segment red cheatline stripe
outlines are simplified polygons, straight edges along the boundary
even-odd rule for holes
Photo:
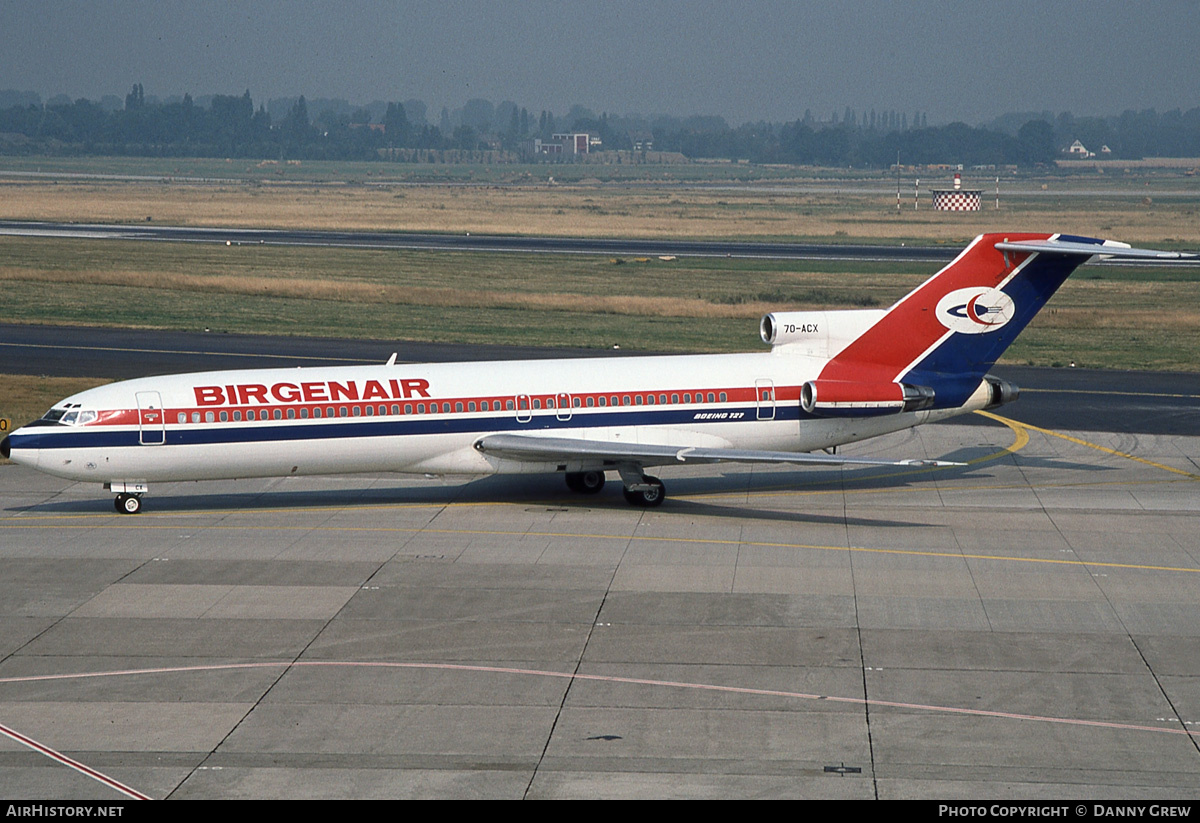
[[[177,416],[182,413],[190,420],[192,413],[219,412],[259,412],[278,410],[320,409],[359,406],[386,406],[389,413],[384,416],[412,416],[418,403],[425,407],[438,407],[425,414],[447,414],[440,410],[442,404],[463,404],[464,411],[451,414],[494,413],[513,414],[515,410],[501,407],[507,402],[515,402],[516,395],[474,397],[350,400],[311,402],[272,403],[259,405],[217,405],[201,407],[169,408],[165,410],[165,422],[169,425],[178,425]],[[674,389],[666,391],[645,389],[579,393],[570,396],[580,400],[581,405],[572,407],[572,412],[662,408],[689,405],[709,405],[708,393],[714,394],[713,403],[756,403],[756,390],[752,387],[726,387],[710,389]],[[138,409],[101,410],[99,419],[85,427],[110,426],[133,426],[139,423]],[[801,386],[774,386],[774,399],[776,403],[799,400]],[[557,411],[556,406],[547,405],[547,401],[557,401],[557,394],[524,395],[529,401],[540,400],[538,408],[529,409],[523,406],[522,411],[544,412]],[[487,413],[467,411],[469,403],[475,402],[477,410],[485,400],[492,406]],[[653,402],[624,404],[624,399],[639,397],[653,397]],[[390,413],[391,407],[410,408],[409,412],[398,415]],[[333,419],[337,416],[326,418],[293,418],[298,419]],[[692,399],[684,401],[683,394],[689,394]],[[667,403],[659,402],[662,396],[668,397]],[[598,404],[602,396],[608,405]],[[722,392],[727,396],[724,401],[719,399]],[[615,397],[619,399],[617,403],[610,402]],[[586,405],[590,398],[594,405]]]

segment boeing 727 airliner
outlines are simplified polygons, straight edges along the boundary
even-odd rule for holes
[[[761,319],[761,334],[769,353],[449,364],[387,364],[375,366],[210,372],[124,381],[75,394],[0,442],[0,455],[58,477],[100,483],[115,493],[118,512],[137,513],[150,483],[359,472],[454,474],[559,472],[573,492],[598,493],[610,471],[618,474],[630,505],[658,506],[666,496],[663,481],[644,472],[648,467],[728,461],[832,465],[947,465],[936,461],[887,461],[814,452],[1009,402],[1018,388],[986,372],[1076,267],[1094,258],[1115,257],[1167,261],[1195,255],[1134,249],[1124,244],[1081,237],[1027,233],[980,235],[949,265],[887,310],[775,312]]]

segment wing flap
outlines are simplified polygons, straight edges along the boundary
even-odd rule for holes
[[[482,453],[510,460],[540,462],[557,462],[573,460],[598,460],[615,465],[624,463],[645,466],[731,462],[760,463],[784,463],[827,466],[848,465],[927,467],[961,466],[965,464],[946,461],[928,460],[890,460],[836,455],[703,447],[637,444],[515,434],[495,434],[485,436],[475,443],[475,448]]]

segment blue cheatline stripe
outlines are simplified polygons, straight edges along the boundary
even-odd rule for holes
[[[311,421],[281,421],[268,425],[191,424],[197,428],[179,428],[168,424],[166,430],[166,445],[201,445],[247,443],[263,441],[299,441],[373,437],[398,437],[445,434],[536,431],[623,426],[661,426],[743,422],[769,422],[757,420],[757,407],[708,409],[645,409],[605,413],[589,412],[575,413],[570,420],[558,420],[555,415],[535,415],[529,422],[519,423],[511,411],[499,417],[462,417],[438,418],[431,415],[384,419],[364,417],[352,418],[353,422],[317,423]],[[56,431],[45,429],[24,434],[18,431],[9,437],[12,449],[97,448],[139,445],[138,430],[103,431],[104,427],[86,427],[64,431],[62,427]],[[794,421],[810,417],[797,406],[781,405],[775,409],[775,421]],[[695,419],[697,414],[714,415],[716,419]],[[741,418],[731,421],[729,415],[742,414]]]

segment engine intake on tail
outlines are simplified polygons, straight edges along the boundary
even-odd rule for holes
[[[784,347],[799,354],[817,357],[832,357],[842,350],[878,321],[886,313],[881,310],[862,310],[786,312],[773,312],[763,316],[760,322],[760,334],[764,342],[774,347]]]
[[[984,376],[984,381],[990,389],[989,403],[984,407],[988,409],[995,408],[1018,399],[1020,392],[1019,387],[1008,381],[989,374]]]
[[[804,384],[801,391],[801,405],[804,411],[815,416],[827,417],[872,416],[923,410],[933,406],[935,395],[933,388],[892,382],[868,383],[826,380],[814,380]]]

